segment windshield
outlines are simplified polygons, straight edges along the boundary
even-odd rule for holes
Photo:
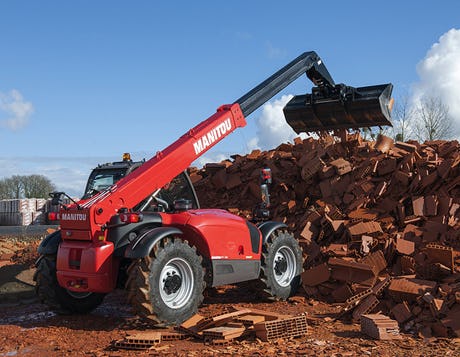
[[[93,170],[88,180],[88,182],[83,198],[84,199],[90,198],[99,192],[109,187],[118,181],[126,175],[127,168],[119,168],[117,169],[111,169]]]

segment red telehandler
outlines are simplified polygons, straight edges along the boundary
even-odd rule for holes
[[[319,56],[314,52],[305,52],[232,104],[219,107],[216,113],[187,132],[176,141],[147,161],[139,163],[114,163],[94,170],[89,180],[85,194],[81,200],[61,206],[59,211],[60,229],[46,237],[38,248],[39,256],[35,278],[37,295],[54,310],[66,313],[87,313],[99,305],[106,294],[118,287],[126,287],[129,291],[129,299],[138,313],[156,323],[178,324],[195,314],[203,299],[204,288],[258,279],[265,283],[265,291],[274,298],[285,299],[294,294],[299,285],[303,262],[301,248],[284,223],[266,220],[250,221],[220,209],[201,209],[186,170],[195,160],[237,128],[246,126],[245,118],[304,73],[315,85],[310,94],[296,96],[284,107],[284,115],[289,125],[298,133],[390,125],[391,98],[392,84],[356,88],[335,83]],[[52,194],[55,205],[66,195],[61,191]]]

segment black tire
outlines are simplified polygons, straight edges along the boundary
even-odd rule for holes
[[[265,291],[272,297],[284,300],[295,294],[300,284],[300,275],[303,270],[303,262],[302,251],[297,241],[294,236],[286,231],[277,230],[268,237],[267,242],[263,245],[261,270],[262,268],[261,280],[265,285]]]
[[[202,266],[202,258],[196,253],[196,249],[180,239],[166,238],[155,245],[149,256],[133,262],[128,270],[129,274],[127,285],[129,292],[129,299],[134,308],[139,315],[157,324],[170,325],[178,325],[195,314],[204,297],[203,292],[205,287],[204,276],[204,270]]]
[[[35,290],[38,297],[41,302],[49,306],[55,312],[63,314],[83,314],[91,311],[101,304],[104,298],[105,294],[99,293],[75,293],[59,286],[56,275],[56,255],[46,255],[40,257],[34,277],[36,283]]]

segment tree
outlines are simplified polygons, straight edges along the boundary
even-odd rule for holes
[[[412,129],[414,118],[414,110],[409,105],[409,95],[403,95],[396,101],[393,113],[394,135],[394,139],[398,141],[404,141],[408,140],[412,133]]]
[[[3,199],[15,199],[24,197],[22,187],[21,176],[18,175],[14,175],[14,176],[0,180],[0,198]]]
[[[421,142],[428,140],[428,141],[437,140],[448,139],[451,137],[453,128],[453,121],[449,114],[449,109],[447,105],[445,105],[439,97],[423,97],[416,108],[416,121],[414,127],[414,133],[416,138]]]
[[[46,177],[42,175],[30,175],[26,176],[14,175],[14,176],[0,180],[0,199],[8,199],[31,198],[47,198],[49,193],[55,190],[55,185]]]
[[[30,175],[28,176],[24,176],[22,182],[23,186],[24,194],[26,198],[45,198],[49,197],[49,193],[55,190],[55,185],[46,177],[42,175]]]

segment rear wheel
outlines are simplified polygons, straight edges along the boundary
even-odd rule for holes
[[[91,311],[101,304],[106,294],[86,292],[74,292],[61,287],[58,283],[56,275],[56,257],[53,255],[45,255],[40,258],[34,277],[36,283],[35,290],[37,295],[41,302],[47,305],[53,310],[59,313],[70,314],[74,313],[79,314],[87,313]]]
[[[138,314],[156,323],[173,324],[179,324],[195,314],[203,300],[203,291],[205,287],[202,260],[194,247],[189,246],[187,242],[177,239],[168,238],[155,245],[149,256],[136,261],[130,266],[127,287],[130,292],[129,299]]]
[[[275,298],[286,299],[294,294],[297,290],[300,284],[300,277],[303,267],[302,251],[296,239],[289,233],[285,231],[276,231],[271,234],[263,248],[262,257],[262,274],[261,279],[266,287],[265,291]]]

